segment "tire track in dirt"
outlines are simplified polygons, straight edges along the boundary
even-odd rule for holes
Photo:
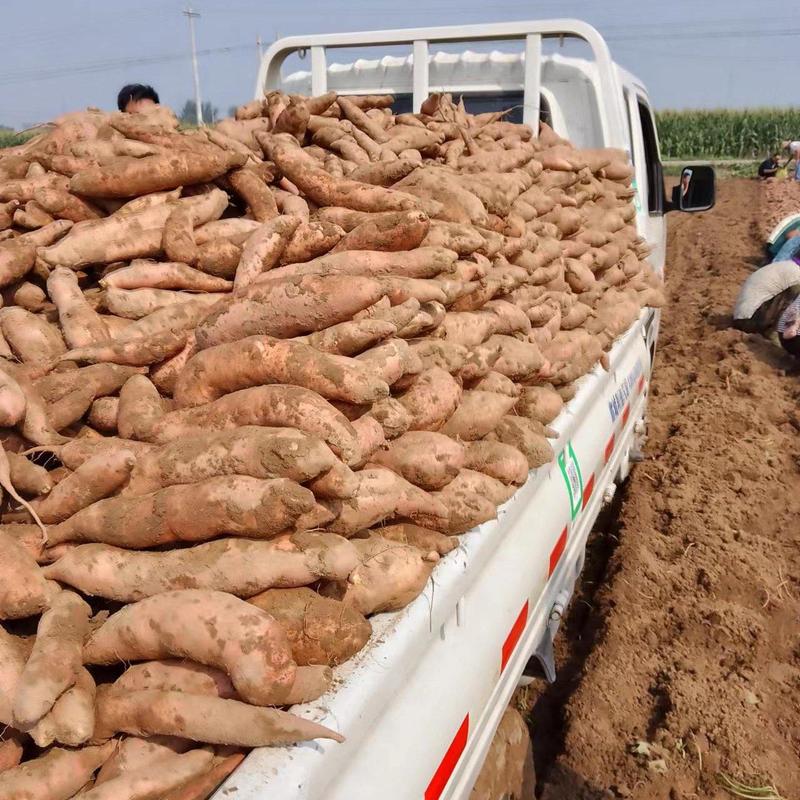
[[[718,784],[720,772],[756,785],[774,784],[788,800],[800,797],[800,530],[799,383],[796,364],[765,340],[728,329],[730,310],[742,281],[760,257],[760,187],[755,181],[733,180],[720,183],[717,208],[707,214],[671,217],[667,281],[670,304],[664,311],[649,410],[649,437],[646,462],[636,465],[621,502],[618,517],[593,542],[589,562],[594,572],[585,578],[559,646],[560,682],[540,692],[530,712],[541,798],[550,800],[731,798]]]

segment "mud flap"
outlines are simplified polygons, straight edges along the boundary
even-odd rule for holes
[[[574,588],[574,577],[568,588],[563,589],[557,596],[549,615],[547,624],[541,638],[523,671],[523,675],[530,678],[537,677],[543,677],[549,683],[554,683],[557,677],[556,673],[554,649],[554,640],[563,616],[571,598]]]

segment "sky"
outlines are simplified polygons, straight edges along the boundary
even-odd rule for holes
[[[226,114],[229,107],[252,98],[257,67],[257,36],[266,44],[283,35],[569,17],[582,19],[595,25],[607,37],[614,59],[645,81],[655,108],[692,108],[782,106],[800,104],[797,89],[800,66],[800,28],[795,5],[783,0],[732,3],[728,0],[437,0],[297,0],[293,2],[261,0],[194,0],[193,7],[201,16],[196,21],[202,100],[208,100]],[[4,4],[0,32],[0,124],[21,129],[87,105],[113,109],[118,89],[128,82],[152,83],[159,92],[163,102],[179,110],[193,92],[187,19],[181,12],[187,3],[176,0],[28,0]]]

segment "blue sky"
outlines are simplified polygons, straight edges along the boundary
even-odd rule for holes
[[[195,0],[193,7],[201,13],[197,26],[202,95],[222,110],[251,97],[257,65],[256,36],[269,43],[276,37],[295,34],[577,16],[592,23],[607,37],[615,59],[645,81],[657,108],[734,107],[799,104],[800,27],[795,5],[782,0],[732,3],[728,0],[526,0],[400,0],[302,0],[294,3],[262,0]],[[103,2],[84,0],[28,0],[22,3],[4,3],[0,36],[0,124],[20,128],[87,105],[113,108],[118,87],[127,82],[153,83],[164,102],[179,109],[192,94],[187,23],[178,0],[107,0]]]

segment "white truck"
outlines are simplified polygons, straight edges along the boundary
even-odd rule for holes
[[[423,595],[401,612],[372,617],[373,637],[362,651],[335,671],[335,688],[315,702],[292,710],[345,734],[345,744],[317,741],[295,746],[254,750],[213,796],[217,800],[413,800],[468,799],[510,695],[538,663],[549,680],[555,680],[552,641],[583,565],[586,541],[598,513],[627,475],[645,434],[647,398],[659,327],[659,311],[647,310],[612,348],[608,372],[598,366],[581,380],[578,391],[552,426],[558,431],[555,461],[532,472],[526,484],[499,511],[498,518],[460,537],[460,546],[440,561]],[[272,89],[315,95],[333,89],[342,94],[393,94],[416,111],[431,91],[464,95],[469,111],[522,106],[521,119],[536,129],[542,118],[578,147],[615,147],[627,150],[635,169],[637,227],[654,249],[650,259],[656,270],[664,271],[666,211],[710,209],[714,200],[713,170],[703,165],[688,165],[669,203],[665,196],[654,116],[644,84],[612,61],[607,45],[595,28],[573,19],[292,37],[275,42],[261,61],[255,96]],[[398,47],[411,48],[410,56],[328,64],[329,51],[339,48]],[[543,54],[543,42],[574,37],[588,45],[590,59]],[[431,52],[431,46],[512,41],[521,52]],[[310,57],[310,71],[282,75],[283,62],[294,53]]]

